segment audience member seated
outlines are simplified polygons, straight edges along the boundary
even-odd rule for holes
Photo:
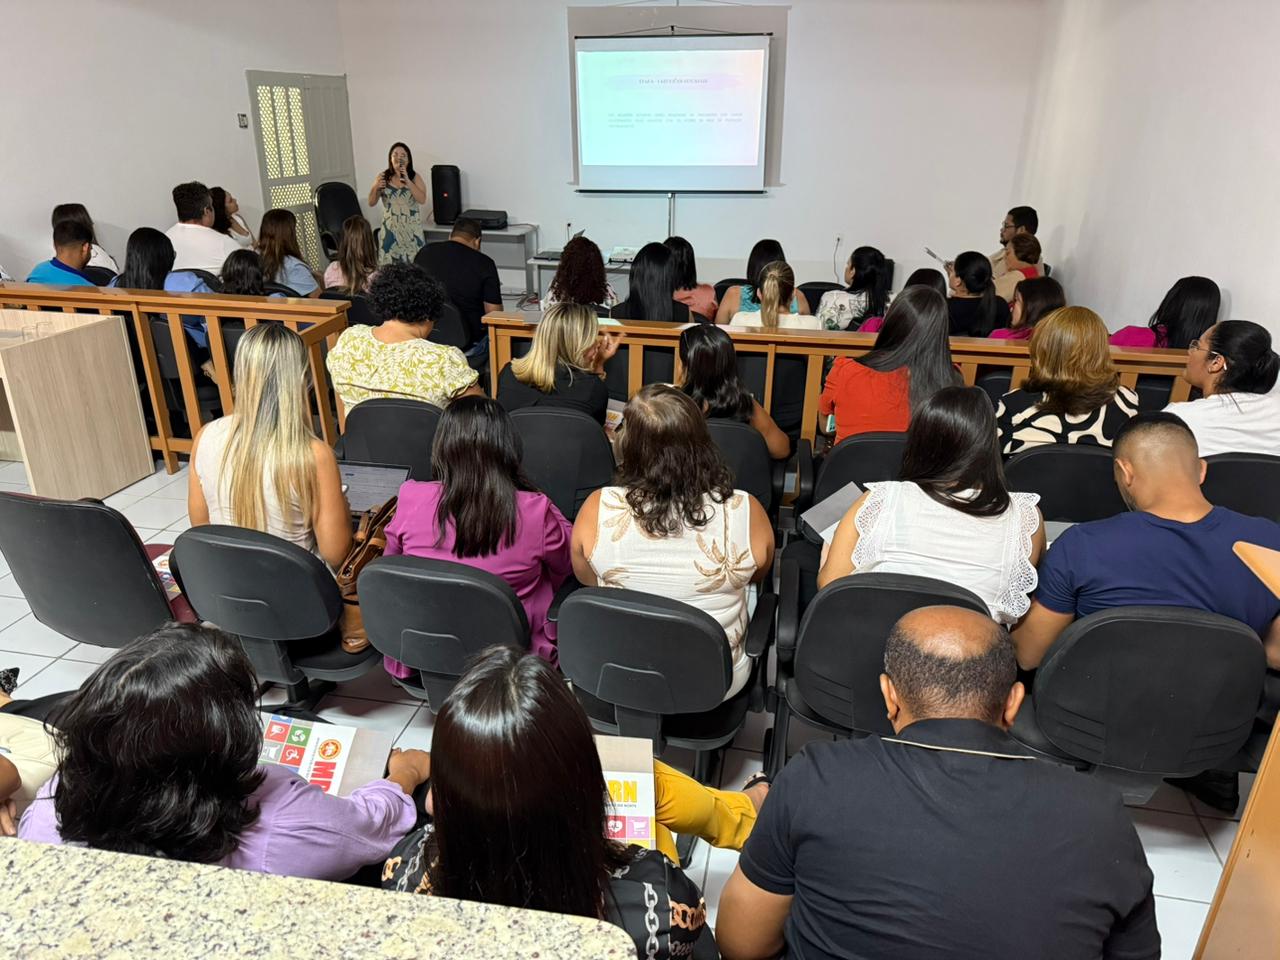
[[[705,905],[698,887],[681,871],[669,831],[699,836],[718,846],[740,849],[755,822],[759,786],[740,794],[708,788],[655,760],[656,851],[607,840],[608,811],[604,777],[587,716],[562,677],[540,660],[500,646],[482,655],[454,689],[435,719],[428,805],[434,819],[404,839],[386,861],[382,875],[383,888],[600,919],[621,927],[633,938],[638,956],[662,960],[689,956],[705,925]]]
[[[1192,340],[1200,337],[1217,321],[1221,303],[1221,295],[1218,285],[1208,277],[1191,276],[1180,278],[1166,294],[1146,326],[1126,326],[1111,336],[1111,345],[1140,349],[1153,348],[1187,349]]]
[[[819,319],[813,315],[799,313],[794,310],[797,292],[793,269],[783,261],[776,261],[765,266],[756,279],[753,298],[758,300],[757,310],[741,310],[731,318],[730,326],[742,328],[762,328],[766,330],[791,329],[818,330],[822,328]]]
[[[998,405],[996,417],[1001,451],[1006,457],[1043,444],[1082,444],[1109,447],[1121,426],[1138,412],[1138,397],[1132,389],[1121,385],[1118,371],[1112,359],[1105,324],[1094,312],[1081,306],[1056,309],[1037,324],[1029,341],[1030,371],[1022,387],[1004,395]]]
[[[719,303],[715,320],[717,324],[728,324],[738,312],[755,312],[761,308],[756,294],[758,278],[766,266],[775,262],[786,262],[785,252],[777,240],[765,239],[757,242],[750,252],[746,272],[749,284],[729,287],[725,292],[724,299]],[[789,313],[811,314],[811,309],[803,293],[797,290],[788,306]]]
[[[297,221],[294,212],[284,209],[273,209],[264,214],[261,224],[256,248],[262,259],[263,272],[268,281],[288,287],[299,295],[305,297],[318,296],[321,288],[315,273],[303,259],[296,231]]]
[[[487,336],[483,323],[483,316],[503,309],[499,276],[493,259],[481,252],[482,231],[479,223],[470,218],[460,217],[454,223],[448,240],[428,244],[414,258],[415,263],[443,284],[449,298],[459,311],[469,339],[469,352],[483,353],[487,348]]]
[[[215,231],[230,237],[242,247],[252,247],[255,241],[253,234],[245,220],[240,214],[238,200],[222,187],[216,186],[209,189],[214,211],[214,220],[212,227]]]
[[[52,237],[55,254],[53,258],[35,265],[26,279],[28,283],[35,283],[78,286],[94,286],[94,282],[82,272],[90,260],[93,232],[80,221],[67,219],[58,222],[53,226]]]
[[[620,462],[614,485],[595,492],[586,500],[575,521],[573,533],[573,571],[582,584],[638,590],[685,602],[708,613],[725,629],[733,662],[733,681],[725,699],[742,690],[750,676],[750,662],[742,648],[749,619],[748,586],[764,579],[773,561],[774,539],[770,522],[761,504],[748,493],[733,488],[731,475],[709,435],[703,414],[687,395],[667,385],[646,385],[627,405],[614,448]]]
[[[335,570],[341,563],[351,542],[351,521],[334,452],[313,433],[308,390],[309,359],[301,337],[280,323],[261,323],[244,332],[235,352],[236,402],[234,413],[205,424],[193,441],[188,489],[188,511],[192,527],[210,523],[236,525],[272,534],[313,552]]]
[[[1004,625],[1015,623],[1030,607],[1028,595],[1036,586],[1036,566],[1045,548],[1044,525],[1037,507],[1038,494],[1008,492],[994,435],[994,421],[989,400],[980,388],[956,386],[942,389],[916,409],[909,428],[899,480],[867,484],[867,490],[840,521],[817,579],[820,588],[845,575],[869,572],[905,573],[942,580],[969,589],[986,603],[992,617]]]
[[[925,286],[935,290],[945,299],[949,289],[946,276],[940,271],[932,268],[921,268],[912,272],[903,288],[914,286]],[[868,333],[877,332],[883,327],[884,317],[880,315],[872,315],[857,328],[858,332]]]
[[[912,411],[941,388],[962,382],[950,358],[946,300],[926,286],[909,286],[891,304],[872,351],[861,358],[836,357],[819,400],[819,413],[825,417],[834,414],[836,442],[863,432],[905,432]]]
[[[175,270],[198,269],[216,273],[220,270],[226,256],[240,248],[239,243],[231,237],[212,229],[216,218],[209,189],[201,182],[193,181],[175,186],[172,191],[178,222],[165,231],[175,250]]]
[[[18,669],[0,670],[0,838],[16,836],[19,819],[35,798],[40,788],[54,775],[57,761],[54,743],[42,720],[34,717],[11,714],[5,710],[15,704],[11,697],[17,681]]]
[[[1061,766],[1033,759],[1006,733],[1025,697],[1007,632],[978,613],[952,607],[930,607],[904,615],[887,638],[881,689],[895,737],[813,741],[791,760],[778,777],[720,899],[716,927],[717,942],[726,960],[777,956],[919,958],[1056,956],[1153,960],[1161,955],[1150,870],[1132,821],[1114,787]]]
[[[329,263],[323,274],[323,287],[350,296],[366,293],[370,282],[378,268],[378,251],[371,227],[363,215],[357,214],[344,219],[341,239],[337,251],[337,259]]]
[[[119,274],[119,268],[113,257],[99,244],[94,223],[85,206],[79,203],[62,203],[54,206],[51,216],[51,227],[55,226],[59,220],[70,219],[81,223],[89,228],[91,239],[91,255],[86,266],[103,268]]]
[[[641,247],[630,266],[627,297],[612,308],[609,315],[614,318],[685,324],[696,320],[686,305],[675,300],[676,284],[671,250],[661,243],[651,242]]]
[[[675,284],[674,299],[686,305],[692,313],[696,314],[706,322],[714,321],[719,306],[713,285],[698,282],[695,253],[690,243],[684,237],[672,236],[663,241],[672,254],[672,267]]]
[[[125,289],[177,292],[210,293],[210,289],[201,277],[188,271],[172,271],[176,253],[168,236],[155,228],[139,227],[130,234],[127,242],[124,269],[117,277],[112,280],[110,286]],[[195,364],[203,367],[212,375],[208,345],[207,320],[203,315],[183,314],[181,318],[188,342],[188,352]]]
[[[990,337],[996,339],[1029,340],[1039,320],[1054,311],[1066,306],[1065,294],[1059,282],[1049,277],[1035,277],[1018,282],[1011,305],[1010,326],[991,331]]]
[[[1036,235],[1038,228],[1038,215],[1035,209],[1029,206],[1017,206],[1009,210],[1002,222],[999,235],[1000,249],[988,257],[992,270],[993,278],[998,278],[1010,269],[1006,258],[1008,245],[1015,235]],[[1042,260],[1035,265],[1043,267]]]
[[[440,419],[432,449],[433,482],[406,481],[400,488],[395,516],[387,527],[385,556],[406,555],[461,563],[494,574],[509,583],[525,609],[531,629],[530,651],[555,664],[557,660],[554,625],[546,619],[554,594],[570,573],[570,524],[551,501],[524,476],[520,468],[521,444],[510,419],[497,402],[486,397],[463,397],[448,406]],[[416,672],[389,657],[385,661],[389,673],[405,679]]]
[[[844,271],[845,291],[830,291],[823,294],[815,314],[825,330],[857,330],[867,318],[883,316],[888,302],[889,281],[887,261],[881,251],[871,246],[859,246],[852,251]]]
[[[703,412],[706,417],[733,420],[748,424],[761,434],[772,458],[785,459],[790,455],[790,440],[773,419],[741,382],[733,342],[724,330],[712,324],[698,324],[687,327],[680,335],[679,349],[683,378],[681,388]]]
[[[571,238],[560,253],[558,266],[543,303],[544,309],[558,303],[581,304],[592,308],[599,316],[608,316],[610,308],[619,301],[607,279],[603,256],[598,246],[585,236]]]
[[[225,261],[219,276],[221,284],[221,293],[228,294],[258,296],[267,296],[264,285],[265,281],[262,258],[254,249],[241,249],[229,255]],[[282,293],[274,292],[269,296],[282,297]]]
[[[1005,258],[1007,270],[999,276],[994,278],[997,295],[1007,302],[1012,302],[1015,292],[1023,280],[1042,276],[1040,244],[1032,234],[1021,233],[1014,236],[1006,246]]]
[[[977,252],[969,251],[959,255],[949,267],[949,284],[951,293],[948,303],[951,336],[987,337],[994,329],[1009,326],[1010,314],[1008,303],[997,294],[988,258]]]
[[[348,411],[360,402],[375,397],[408,397],[443,407],[456,396],[466,394],[482,395],[476,371],[471,368],[462,352],[455,347],[432,343],[427,339],[442,314],[446,298],[444,286],[413,264],[393,263],[381,268],[369,286],[368,300],[378,326],[358,325],[345,329],[327,356],[327,366],[335,391]]]
[[[1165,410],[1180,417],[1194,433],[1202,456],[1231,452],[1257,453],[1280,457],[1280,395],[1274,392],[1280,360],[1273,349],[1270,333],[1263,327],[1250,321],[1230,320],[1215,324],[1189,344],[1184,379],[1203,393],[1203,398],[1170,404]]]
[[[210,626],[170,623],[118,650],[51,717],[59,760],[56,777],[44,785],[21,821],[18,837],[37,842],[79,844],[103,850],[324,880],[344,880],[362,866],[383,859],[415,824],[416,810],[410,794],[428,778],[429,756],[418,750],[392,751],[387,777],[356,788],[348,797],[331,796],[282,765],[258,765],[263,735],[254,671],[239,641]]]
[[[549,307],[536,326],[529,353],[514,359],[499,372],[497,400],[508,412],[528,406],[559,406],[578,410],[591,416],[604,425],[609,397],[604,381],[604,364],[619,350],[619,335],[601,331],[597,314],[591,306],[562,300]]]

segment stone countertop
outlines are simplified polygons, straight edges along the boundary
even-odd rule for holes
[[[100,960],[132,958],[347,958],[453,958],[572,957],[587,960],[631,960],[637,955],[629,935],[612,925],[582,918],[215,867],[0,838],[0,956],[38,960],[72,957]]]

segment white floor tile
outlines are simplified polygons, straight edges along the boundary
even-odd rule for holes
[[[20,461],[0,461],[0,481],[18,484],[27,484],[27,479],[26,468],[24,463]]]
[[[179,475],[169,478],[169,482],[154,492],[153,496],[164,499],[186,500],[189,492],[189,481],[185,466]]]
[[[1161,895],[1206,902],[1212,899],[1221,871],[1221,863],[1196,817],[1131,807],[1130,812],[1154,876],[1154,893]]]
[[[404,749],[417,749],[430,751],[432,740],[434,715],[423,705],[413,716],[404,730],[396,741],[394,746]]]
[[[163,467],[159,465],[153,474],[140,480],[118,492],[117,495],[122,494],[136,498],[148,497],[166,488],[176,480],[185,479],[186,475],[186,466],[182,467],[178,474],[171,475],[166,472]]]
[[[30,493],[30,488],[25,482],[17,483],[19,482],[0,481],[0,491],[18,493]]]
[[[162,530],[146,530],[146,534],[142,533],[145,528],[135,528],[145,544],[152,544],[159,543],[172,545],[177,535],[166,529]]]
[[[380,701],[410,704],[416,706],[421,705],[422,701],[395,684],[380,664],[374,670],[355,680],[342,682],[339,686],[339,694],[344,697],[350,697]]]
[[[738,851],[719,848],[709,848],[707,871],[702,886],[703,894],[707,905],[708,922],[714,925],[720,895],[737,865],[739,855]]]
[[[186,501],[170,500],[148,497],[120,509],[134,527],[144,527],[154,529],[163,529],[177,522],[188,514]]]
[[[772,716],[763,712],[749,712],[744,722],[743,727],[736,737],[732,745],[734,748],[751,751],[758,753],[762,751],[765,732],[772,724]]]
[[[13,667],[19,668],[19,683],[13,695],[17,699],[30,699],[32,695],[26,693],[24,689],[25,685],[37,678],[39,673],[57,661],[53,658],[41,656],[0,651],[0,669],[7,669]]]
[[[21,589],[11,574],[0,577],[0,597],[23,599],[24,595]]]
[[[64,660],[55,661],[37,674],[29,681],[25,681],[20,685],[16,694],[26,698],[35,698],[57,693],[75,691],[97,668],[96,664]]]
[[[416,707],[405,704],[388,703],[329,695],[321,700],[317,714],[333,723],[361,726],[387,731],[397,738],[402,734],[417,711]]]
[[[180,534],[191,528],[189,517],[184,511],[183,515],[178,521],[166,528],[165,533],[172,538],[176,538]],[[182,502],[185,507],[186,502],[185,500]]]
[[[77,643],[66,653],[61,657],[64,660],[95,664],[100,664],[105,662],[118,652],[117,648],[112,648],[83,643]]]
[[[30,614],[30,608],[25,600],[9,597],[0,597],[0,631]]]
[[[1201,824],[1208,836],[1212,845],[1220,860],[1224,865],[1229,855],[1231,847],[1234,842],[1240,826],[1240,822],[1236,820],[1201,818]]]
[[[1190,796],[1183,790],[1170,784],[1162,783],[1148,802],[1141,805],[1142,809],[1184,814],[1194,813]]]
[[[1256,775],[1252,773],[1244,773],[1239,775],[1240,801],[1235,811],[1228,813],[1208,806],[1193,797],[1189,799],[1195,812],[1205,819],[1227,819],[1238,820],[1242,814]]]
[[[143,498],[141,496],[133,493],[126,489],[104,498],[103,503],[117,510],[123,511],[126,507],[133,505]]]
[[[10,568],[2,553],[0,553],[0,576],[7,575],[10,573]]]
[[[64,636],[36,620],[34,615],[29,614],[0,631],[0,650],[32,654],[57,658],[63,655],[77,645],[75,641]]]
[[[1158,928],[1161,936],[1163,960],[1191,960],[1209,909],[1208,904],[1156,896],[1155,901]]]

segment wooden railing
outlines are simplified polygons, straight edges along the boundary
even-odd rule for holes
[[[0,283],[0,307],[123,315],[139,350],[147,393],[146,401],[154,426],[150,438],[151,448],[160,454],[169,473],[178,470],[178,453],[191,453],[192,439],[175,435],[149,318],[162,316],[167,324],[180,383],[180,407],[193,432],[203,422],[197,387],[206,381],[217,386],[219,405],[225,415],[233,409],[231,366],[223,324],[228,321],[242,322],[246,330],[266,320],[281,322],[301,336],[308,350],[315,407],[323,440],[332,446],[337,440],[342,418],[332,403],[321,345],[327,341],[331,345],[346,326],[347,301],[245,296],[204,293],[178,293],[76,286],[68,287],[18,283]],[[200,317],[207,327],[212,379],[193,362],[182,318]]]
[[[816,434],[818,401],[822,388],[823,361],[827,357],[859,357],[872,350],[877,334],[839,332],[726,328],[739,354],[764,355],[766,362],[764,397],[758,398],[767,409],[771,407],[776,360],[786,356],[806,359],[804,406],[801,435],[812,441]],[[1027,342],[982,338],[951,337],[952,358],[959,368],[966,384],[973,385],[981,371],[1006,369],[1011,372],[1010,390],[1019,387],[1029,374],[1030,362]],[[1174,376],[1171,400],[1186,400],[1190,386],[1178,376],[1186,364],[1186,351],[1161,349],[1134,350],[1111,348],[1123,385],[1134,388],[1140,375]],[[676,379],[680,377],[678,347],[681,325],[626,320],[621,326],[608,328],[623,333],[623,343],[631,348],[628,357],[628,394],[633,395],[642,386],[643,354],[645,347],[676,349]],[[491,375],[495,394],[498,372],[512,359],[514,341],[531,339],[537,326],[518,313],[491,313],[485,318],[490,338]]]

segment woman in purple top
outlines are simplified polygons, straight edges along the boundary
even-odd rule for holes
[[[551,663],[557,663],[554,628],[546,619],[554,594],[571,572],[570,539],[572,527],[554,504],[525,478],[520,468],[521,442],[507,414],[495,400],[470,395],[454,401],[445,409],[436,432],[432,450],[433,482],[407,481],[400,489],[396,515],[386,529],[386,556],[405,555],[462,563],[501,577],[513,588],[525,609],[531,632],[530,650]],[[416,671],[389,657],[384,660],[388,672],[400,679],[411,677]]]
[[[1066,306],[1065,294],[1059,282],[1050,277],[1036,277],[1022,280],[1017,284],[1011,306],[1011,316],[1010,327],[993,330],[989,336],[994,339],[1029,340],[1039,320],[1056,310]]]
[[[264,733],[256,703],[256,676],[239,642],[214,628],[172,622],[122,648],[50,717],[60,758],[56,776],[42,787],[20,822],[18,837],[43,843],[78,843],[100,849],[315,879],[344,880],[366,864],[384,859],[417,820],[411,793],[429,774],[429,755],[417,750],[394,751],[388,763],[388,777],[360,787],[344,798],[328,795],[283,766],[258,764]]]
[[[1126,326],[1110,337],[1110,345],[1143,349],[1154,348],[1187,349],[1191,341],[1200,337],[1217,322],[1221,301],[1220,289],[1212,279],[1196,276],[1180,278],[1167,293],[1146,326]]]

